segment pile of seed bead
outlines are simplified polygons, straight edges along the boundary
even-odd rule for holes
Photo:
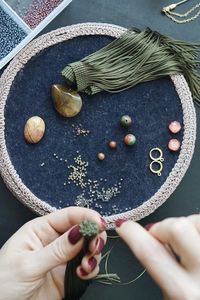
[[[6,0],[7,3],[21,18],[27,10],[30,5],[31,5],[33,0]]]
[[[117,183],[119,184],[115,184],[114,186],[107,189],[106,189],[103,187],[101,191],[102,192],[97,191],[97,198],[98,200],[102,200],[104,202],[109,202],[112,198],[118,196],[116,195],[120,194],[120,192],[119,188],[121,188],[121,183]]]
[[[75,165],[70,165],[69,164],[68,169],[71,169],[70,173],[68,177],[68,182],[69,184],[72,182],[76,184],[76,185],[82,187],[80,188],[84,188],[85,187],[87,183],[85,182],[85,178],[87,174],[87,172],[88,162],[87,162],[83,160],[82,159],[81,155],[78,155],[78,156],[74,158]]]
[[[0,7],[0,59],[4,58],[7,55],[25,38],[27,34],[21,29],[17,23],[15,23],[13,19]]]
[[[79,195],[78,195],[74,202],[75,205],[81,207],[85,207],[90,208],[90,204],[92,204],[92,200],[90,199],[86,199],[83,193]]]
[[[25,22],[32,28],[34,28],[38,25],[64,0],[50,0],[52,1],[46,0],[33,0],[32,3],[26,11],[24,12],[22,17]]]
[[[82,189],[82,193],[78,195],[74,201],[75,206],[87,207],[89,208],[95,202],[99,200],[103,202],[109,202],[112,198],[117,196],[121,192],[122,184],[123,179],[121,178],[119,182],[114,184],[114,186],[108,188],[102,187],[101,189],[102,181],[107,182],[107,179],[100,178],[100,182],[97,180],[92,180],[87,177],[87,172],[88,162],[83,160],[80,154],[74,158],[75,165],[70,164],[68,167],[70,173],[68,177],[68,185],[72,183],[74,184]],[[102,209],[104,207],[99,203],[95,203],[95,207]],[[65,181],[64,185],[67,184]]]
[[[87,136],[90,132],[90,131],[82,127],[84,126],[81,124],[76,125],[72,124],[73,129],[74,127],[74,131],[77,137],[78,136],[82,136],[80,135],[84,136]]]

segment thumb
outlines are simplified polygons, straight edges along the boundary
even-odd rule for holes
[[[43,248],[35,252],[35,257],[34,262],[38,265],[35,265],[36,270],[38,270],[40,274],[45,273],[58,266],[62,264],[65,264],[76,256],[80,251],[83,245],[83,240],[84,240],[81,233],[80,232],[80,227],[79,225],[75,225],[69,230],[65,233]]]

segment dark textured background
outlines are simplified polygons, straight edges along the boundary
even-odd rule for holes
[[[70,24],[92,21],[113,23],[127,27],[135,26],[140,27],[150,26],[151,28],[180,39],[184,39],[189,41],[200,42],[199,31],[200,19],[185,25],[179,25],[172,22],[160,14],[160,8],[172,2],[167,1],[131,0],[124,0],[123,2],[119,0],[112,1],[104,0],[73,0],[71,4],[43,31],[47,32],[53,29]],[[199,181],[199,150],[200,144],[198,135],[197,137],[196,148],[193,160],[189,169],[185,177],[176,191],[165,204],[149,217],[144,219],[141,223],[146,224],[150,222],[155,222],[169,216],[178,216],[199,213],[199,191],[198,187]],[[112,299],[120,300],[118,299],[130,300],[135,299],[140,300],[147,300],[151,299],[155,300],[162,299],[161,292],[148,276],[144,274],[135,284],[123,287],[105,287],[94,285],[89,289],[83,300],[89,300],[94,298],[94,292],[96,299]],[[1,181],[0,186],[1,199],[0,204],[0,239],[1,245],[23,224],[27,221],[35,217],[35,215],[17,201],[10,193]],[[115,256],[111,256],[110,267],[110,271],[117,272],[126,280],[130,279],[135,276],[140,272],[141,268],[135,261],[131,262],[132,258],[124,245],[120,243],[115,250]],[[197,121],[199,118],[200,112],[197,108]],[[132,270],[130,267],[132,262]]]

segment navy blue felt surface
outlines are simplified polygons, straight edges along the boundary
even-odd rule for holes
[[[51,84],[63,82],[60,74],[61,70],[69,63],[78,60],[102,47],[113,39],[107,37],[92,36],[94,37],[80,37],[52,46],[35,57],[19,72],[13,84],[7,101],[5,117],[6,127],[6,143],[11,160],[17,172],[24,183],[35,195],[49,204],[58,208],[73,205],[76,198],[83,190],[72,183],[64,185],[67,180],[69,173],[68,165],[73,163],[78,151],[82,158],[89,163],[87,177],[92,180],[96,180],[99,184],[98,190],[104,187],[106,189],[123,179],[120,194],[106,202],[99,200],[90,205],[106,215],[125,211],[138,206],[145,202],[157,191],[167,178],[177,159],[178,153],[170,153],[167,148],[168,140],[174,136],[168,131],[168,123],[173,120],[179,120],[182,124],[182,111],[180,101],[170,78],[166,77],[162,79],[141,84],[120,94],[100,93],[93,96],[82,95],[84,104],[81,113],[75,117],[70,119],[61,118],[53,108],[51,93]],[[44,119],[46,124],[46,131],[43,139],[38,145],[28,145],[24,140],[23,133],[24,125],[27,119],[37,114]],[[161,177],[152,174],[149,169],[149,150],[154,147],[160,147],[164,154],[164,169]],[[129,131],[124,129],[119,124],[120,117],[127,113],[135,120]],[[132,147],[125,146],[122,139],[127,132],[134,133],[137,138],[137,144]],[[88,136],[76,136],[73,126],[80,123],[91,132]],[[110,150],[107,145],[109,140],[116,140],[119,147],[115,150]],[[97,152],[104,152],[106,156],[105,160],[100,162],[97,158]],[[183,130],[176,136],[182,141]],[[54,153],[64,159],[61,161],[55,158]],[[67,158],[67,164],[63,160]]]

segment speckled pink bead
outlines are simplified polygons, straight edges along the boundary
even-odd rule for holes
[[[168,146],[169,150],[175,152],[179,150],[180,149],[180,145],[181,145],[180,141],[176,139],[171,139],[168,144]]]
[[[181,130],[181,126],[180,122],[176,121],[172,121],[169,125],[169,129],[172,133],[176,134],[177,133]]]

